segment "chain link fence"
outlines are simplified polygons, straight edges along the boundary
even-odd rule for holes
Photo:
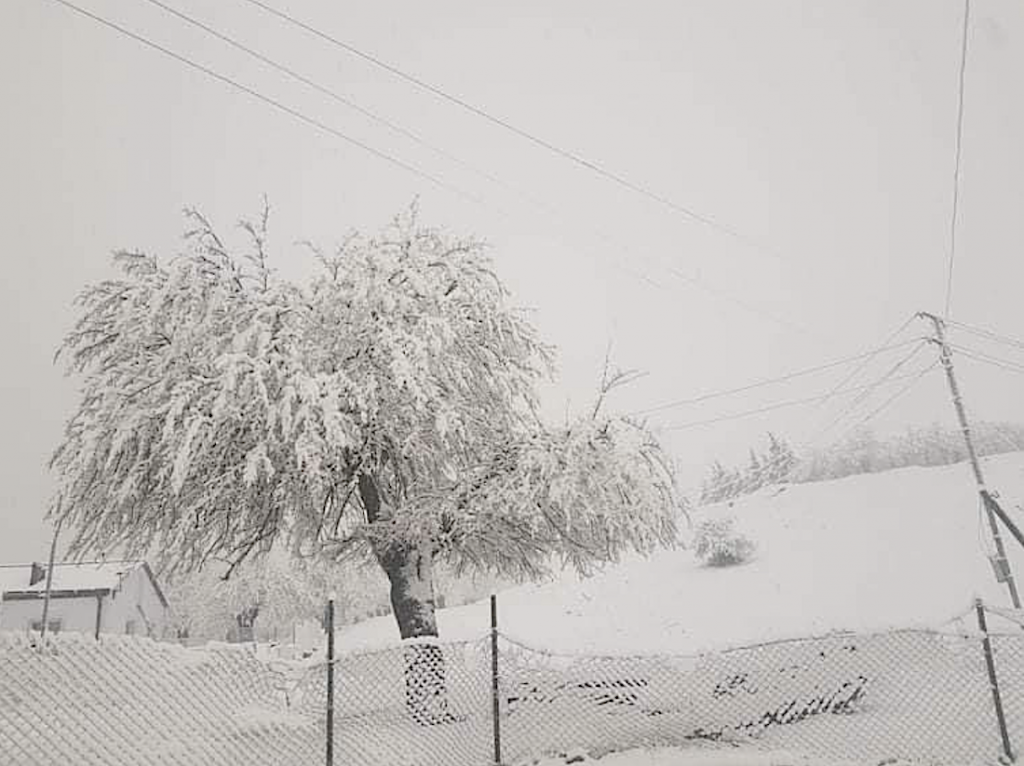
[[[833,635],[776,642],[693,656],[575,656],[550,653],[499,634],[468,642],[418,641],[380,650],[344,654],[334,660],[333,746],[334,764],[493,765],[497,748],[506,765],[581,750],[595,755],[638,746],[746,744],[760,749],[879,763],[892,759],[949,765],[998,760],[1004,749],[981,631],[954,632],[916,630]],[[327,706],[326,664],[268,663],[246,649],[221,645],[193,650],[136,638],[91,639],[62,634],[41,651],[27,636],[0,636],[0,766],[47,764],[324,764]],[[1014,747],[1024,742],[1024,632],[1014,629],[990,634],[991,655],[1005,716],[1005,734]]]
[[[493,763],[492,744],[491,660],[489,639],[467,642],[421,642],[384,650],[347,654],[335,659],[334,744],[335,764],[391,764],[395,766],[465,764],[474,766]],[[320,665],[297,686],[295,711],[320,721],[326,718],[326,672]]]
[[[919,631],[898,631],[889,633],[827,637],[780,642],[697,657],[608,658],[558,657],[513,643],[502,666],[507,698],[505,737],[512,759],[579,746],[596,753],[632,746],[693,742],[745,743],[766,749],[877,762],[890,758],[939,763],[963,763],[998,756],[1001,748],[979,639]]]
[[[0,766],[131,766],[149,764],[222,766],[262,764],[301,765],[321,762],[323,726],[313,719],[291,714],[278,687],[279,675],[243,647],[219,646],[189,649],[144,638],[105,636],[99,641],[79,634],[57,634],[41,648],[34,637],[21,634],[0,634]]]

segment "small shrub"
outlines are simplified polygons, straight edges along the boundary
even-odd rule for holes
[[[728,518],[705,520],[697,524],[694,536],[694,550],[698,559],[706,566],[724,567],[742,564],[750,560],[756,548],[754,542],[733,528],[733,520]]]

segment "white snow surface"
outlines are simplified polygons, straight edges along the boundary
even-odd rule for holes
[[[631,557],[590,578],[581,579],[570,571],[549,583],[520,586],[499,593],[499,629],[506,635],[552,652],[600,654],[696,653],[769,640],[822,634],[838,630],[871,631],[899,627],[949,627],[953,617],[967,613],[976,595],[994,605],[1009,606],[1005,586],[996,583],[987,557],[993,546],[968,463],[939,467],[901,469],[822,482],[766,488],[733,504],[699,509],[694,519],[727,515],[758,545],[752,562],[722,569],[704,567],[685,549],[660,551],[649,558]],[[987,458],[982,462],[989,488],[998,492],[1003,509],[1024,528],[1024,452]],[[439,631],[443,640],[471,640],[483,636],[490,626],[487,600],[438,612]],[[366,649],[400,642],[394,619],[388,615],[345,628],[337,633],[339,651]],[[1024,551],[1004,529],[1003,536],[1015,573],[1024,578]],[[969,614],[955,627],[970,628]]]
[[[688,746],[644,749],[640,748],[611,753],[598,759],[592,759],[582,752],[522,762],[519,766],[565,766],[572,763],[581,766],[853,766],[857,761],[840,761],[781,751],[767,752],[746,747],[726,748],[707,748]],[[899,766],[902,762],[893,760],[887,766]]]

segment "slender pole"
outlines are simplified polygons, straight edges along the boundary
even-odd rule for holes
[[[1004,753],[1011,762],[1015,760],[1013,755],[1000,694],[989,634],[988,633],[983,603],[979,597],[975,602],[979,628],[983,635],[983,649],[985,657],[989,681]]]
[[[97,602],[94,638],[98,641],[100,637],[102,618],[102,611],[103,597],[100,593],[96,595]]]
[[[47,631],[54,565],[57,542],[62,520],[59,518],[55,525],[50,548],[44,597],[40,642],[41,647],[44,643]]]
[[[1014,522],[1000,506],[993,495],[986,490],[982,497],[986,503],[1007,528],[1011,534],[1021,546],[1024,546],[1024,535]]]
[[[499,663],[498,658],[498,638],[497,599],[496,594],[491,594],[490,599],[491,633],[491,655],[492,697],[493,738],[494,758],[494,764],[498,766],[502,763],[501,754],[500,719]]]
[[[326,621],[327,637],[327,699],[326,722],[326,766],[333,766],[334,760],[334,671],[335,646],[334,625],[335,595],[333,591],[329,596],[327,607],[327,617]]]
[[[943,320],[932,314],[925,312],[919,312],[918,316],[931,320],[935,330],[935,341],[940,349],[940,359],[946,375],[954,406],[966,447],[970,463],[987,518],[1000,566],[1004,568],[1006,574],[1005,579],[1013,607],[1018,610],[1022,607],[1010,564],[1007,558],[996,517],[991,504],[991,496],[987,489],[973,442],[962,399],[952,363],[952,353],[945,336],[945,328]]]

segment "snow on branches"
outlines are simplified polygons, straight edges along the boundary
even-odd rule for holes
[[[191,568],[215,558],[235,566],[285,540],[300,554],[336,557],[373,550],[380,559],[392,546],[430,550],[461,564],[531,576],[543,570],[552,553],[578,568],[674,540],[675,491],[660,448],[642,425],[592,413],[562,428],[546,428],[537,417],[536,382],[550,372],[552,355],[523,312],[507,306],[505,289],[491,268],[483,243],[422,226],[413,207],[375,237],[351,236],[330,255],[313,247],[319,269],[307,284],[284,280],[268,266],[265,211],[258,223],[243,222],[251,248],[233,253],[199,212],[185,211],[190,224],[184,253],[165,261],[140,253],[117,253],[119,276],[87,287],[79,299],[80,318],[57,353],[83,381],[83,397],[51,462],[60,482],[55,510],[75,531],[72,554],[123,548],[129,553],[163,551],[166,565]]]

